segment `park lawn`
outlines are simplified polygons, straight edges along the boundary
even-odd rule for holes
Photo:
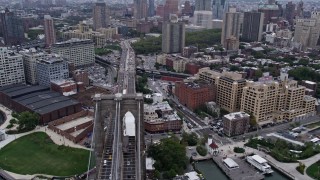
[[[320,164],[320,161],[317,161],[317,162],[308,167],[306,170],[307,175],[315,179],[320,180],[320,172],[319,174],[320,166],[319,168]]]
[[[314,122],[316,123],[312,123],[305,126],[307,128],[312,129],[316,127],[319,127],[320,126],[320,122]]]
[[[56,145],[50,138],[46,133],[41,132],[37,132],[22,137],[10,143],[6,146],[0,150],[0,168],[16,173],[23,174],[45,174],[59,176],[68,176],[78,174],[85,172],[87,167],[89,155],[89,151],[82,149],[73,148],[69,147]]]

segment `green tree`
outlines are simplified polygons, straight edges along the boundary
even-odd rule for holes
[[[34,129],[39,123],[39,117],[36,113],[32,113],[28,111],[26,111],[21,113],[20,113],[17,118],[18,127],[17,130],[21,132],[30,131]]]
[[[250,127],[256,127],[257,126],[257,122],[255,117],[251,112],[250,115],[250,119],[249,123]]]
[[[207,149],[202,145],[200,145],[196,147],[196,149],[199,155],[204,156],[208,155],[207,154]]]
[[[190,134],[184,132],[182,135],[182,142],[184,142],[189,146],[193,146],[197,145],[198,141],[198,137],[196,133],[193,132]]]

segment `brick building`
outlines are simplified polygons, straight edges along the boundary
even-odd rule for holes
[[[194,110],[202,105],[205,105],[206,102],[213,101],[215,100],[215,94],[214,87],[213,85],[201,82],[195,83],[197,82],[183,82],[179,81],[181,82],[176,82],[175,87],[175,94],[178,98],[180,102],[180,103],[184,105],[190,109]]]
[[[231,113],[224,116],[223,117],[223,129],[224,133],[228,136],[232,136],[244,134],[246,132],[248,132],[250,117],[250,115],[246,113],[242,112],[234,112],[236,113]]]
[[[83,69],[80,69],[73,71],[73,75],[72,75],[74,80],[77,82],[83,82],[84,86],[89,86],[89,81],[90,83],[89,79],[88,75],[89,75],[87,71]]]

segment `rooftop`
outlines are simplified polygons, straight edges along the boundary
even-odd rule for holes
[[[236,120],[240,118],[249,117],[250,117],[250,115],[244,112],[233,112],[235,113],[230,113],[224,116],[226,118],[230,120]]]

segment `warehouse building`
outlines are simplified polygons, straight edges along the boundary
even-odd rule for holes
[[[56,92],[50,91],[50,88],[42,86],[31,86],[20,84],[11,85],[0,87],[0,103],[13,110],[17,112],[30,111],[39,114],[40,118],[40,124],[47,124],[47,123],[65,116],[71,115],[77,112],[81,111],[81,104],[77,101],[68,97],[63,96]]]

